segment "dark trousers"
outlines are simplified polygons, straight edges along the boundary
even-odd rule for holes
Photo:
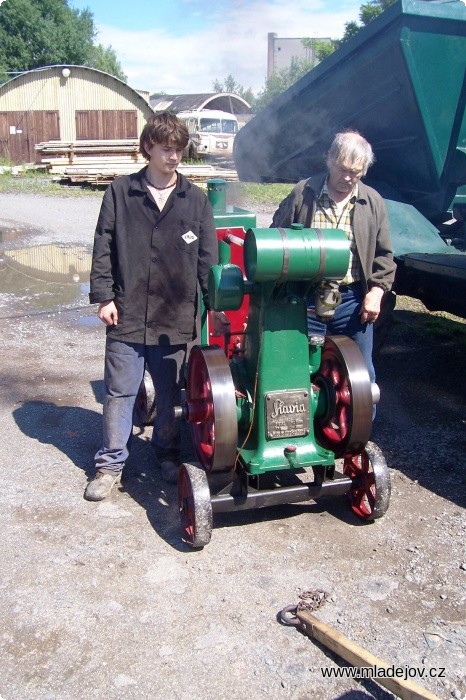
[[[95,469],[116,472],[121,471],[128,456],[128,443],[132,434],[134,405],[146,366],[151,375],[156,395],[156,417],[153,430],[152,440],[158,460],[170,459],[177,462],[180,457],[180,420],[174,418],[173,407],[180,404],[186,354],[186,344],[171,346],[156,346],[124,342],[107,337],[105,357],[103,419],[103,439],[101,447],[95,456]]]
[[[360,284],[339,287],[342,297],[342,303],[337,307],[332,321],[326,325],[315,318],[315,308],[313,303],[308,304],[308,333],[318,335],[345,335],[353,339],[358,346],[362,354],[369,373],[370,382],[375,383],[375,371],[372,358],[373,344],[373,324],[361,323],[359,315],[363,298],[363,293]]]

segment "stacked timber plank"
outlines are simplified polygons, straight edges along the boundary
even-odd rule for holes
[[[139,144],[137,139],[117,140],[83,140],[73,142],[55,141],[49,141],[36,144],[35,148],[38,153],[41,163],[45,164],[49,173],[72,182],[84,182],[92,184],[105,184],[112,181],[118,175],[129,173],[144,165],[145,161],[139,151]]]
[[[82,141],[73,142],[53,141],[38,143],[35,147],[40,158],[40,162],[45,165],[49,173],[61,180],[67,180],[73,183],[84,183],[94,185],[107,185],[116,177],[134,172],[143,167],[147,163],[139,151],[139,142],[135,139],[128,140]],[[214,177],[220,177],[227,180],[237,180],[236,171],[217,167],[212,164],[189,165],[181,164],[178,170],[191,179],[201,182]]]

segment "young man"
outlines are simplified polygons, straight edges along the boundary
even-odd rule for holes
[[[350,260],[347,272],[340,285],[342,300],[329,324],[325,324],[315,319],[313,299],[309,299],[308,334],[341,334],[349,336],[358,344],[367,365],[371,382],[375,382],[375,373],[372,360],[373,336],[373,324],[379,316],[383,294],[390,290],[393,283],[396,266],[394,262],[388,226],[386,209],[382,197],[373,189],[362,183],[361,179],[375,160],[371,146],[357,131],[346,131],[336,134],[326,158],[327,176],[311,177],[298,183],[280,205],[273,218],[272,227],[289,227],[291,223],[298,222],[309,228],[337,228],[345,231],[350,243]]]
[[[106,326],[106,339],[103,417],[103,443],[95,458],[96,476],[86,485],[85,498],[96,501],[107,497],[115,484],[119,482],[128,452],[127,444],[132,433],[133,408],[145,367],[150,371],[156,394],[156,417],[152,440],[163,478],[170,483],[176,483],[180,458],[180,424],[174,417],[173,408],[180,403],[187,344],[196,336],[197,283],[206,298],[208,270],[217,260],[217,241],[212,209],[206,195],[176,171],[189,138],[185,125],[176,117],[168,113],[159,113],[149,119],[140,136],[140,149],[149,165],[133,175],[118,177],[105,192],[95,234],[90,283],[90,303],[99,303],[98,316]]]

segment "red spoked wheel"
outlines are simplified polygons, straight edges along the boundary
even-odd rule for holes
[[[227,359],[220,347],[214,345],[210,346],[195,346],[191,351],[188,364],[186,393],[187,397],[187,419],[190,425],[193,441],[199,460],[207,473],[229,469],[233,466],[236,457],[238,430],[235,389]]]
[[[390,473],[384,457],[379,447],[374,442],[369,442],[360,454],[349,454],[344,456],[343,473],[352,479],[353,485],[348,494],[350,505],[354,513],[360,518],[367,521],[372,521],[381,517],[386,513],[389,505],[391,489]]]
[[[314,384],[327,395],[327,410],[324,416],[315,418],[315,437],[322,446],[334,452],[336,457],[341,457],[347,452],[359,452],[369,439],[372,423],[373,392],[367,368],[361,352],[354,341],[345,336],[327,336],[323,347],[320,368],[313,380]]]
[[[212,507],[210,497],[210,492],[206,473],[201,465],[184,463],[180,466],[178,478],[178,499],[183,541],[193,547],[200,548],[206,545],[210,542],[213,524]]]

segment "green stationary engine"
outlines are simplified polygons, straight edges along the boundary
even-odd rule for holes
[[[230,354],[218,345],[197,345],[191,350],[187,375],[185,416],[190,425],[199,464],[183,464],[178,481],[180,513],[184,539],[195,548],[210,542],[214,512],[237,510],[315,499],[324,495],[348,494],[354,513],[367,520],[381,517],[388,507],[390,488],[389,472],[380,450],[369,441],[373,405],[378,399],[378,388],[371,383],[362,355],[353,341],[346,337],[307,336],[307,298],[316,291],[316,314],[324,320],[330,318],[339,300],[337,281],[343,278],[349,264],[348,240],[343,231],[310,229],[295,225],[288,229],[249,229],[243,240],[234,236],[219,242],[220,263],[210,269],[209,298],[212,313],[225,317],[243,307],[247,299],[247,322]],[[243,265],[231,263],[233,248],[241,248]],[[336,462],[341,457],[342,472],[337,471]]]

